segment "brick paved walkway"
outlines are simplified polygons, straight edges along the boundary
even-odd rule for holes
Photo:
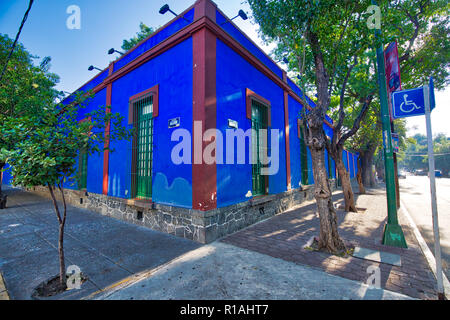
[[[435,279],[404,216],[399,211],[399,222],[402,226],[409,249],[385,246],[380,244],[387,213],[384,190],[378,189],[369,189],[367,195],[357,195],[357,206],[368,210],[358,213],[348,213],[341,210],[337,210],[339,229],[340,234],[347,244],[364,248],[397,254],[401,256],[401,267],[353,257],[344,258],[320,252],[312,252],[302,248],[312,236],[319,236],[319,222],[315,202],[309,202],[298,208],[281,214],[222,239],[223,242],[300,264],[307,265],[319,268],[331,274],[358,281],[366,282],[370,275],[366,270],[371,265],[380,267],[381,277],[381,287],[396,292],[402,293],[415,298],[426,299],[436,299]],[[343,202],[340,191],[334,194],[335,204]]]

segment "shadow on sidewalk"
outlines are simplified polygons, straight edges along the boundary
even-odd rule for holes
[[[305,244],[314,236],[319,236],[320,225],[315,201],[285,212],[227,237],[221,240],[227,243],[285,260],[318,268],[331,274],[365,283],[373,273],[369,267],[376,267],[380,272],[380,284],[382,288],[401,293],[417,298],[430,299],[435,299],[435,288],[433,275],[417,244],[416,240],[405,219],[400,216],[399,221],[402,226],[409,248],[405,249],[382,245],[381,241],[385,224],[387,220],[387,213],[385,191],[382,185],[378,187],[367,189],[365,194],[354,194],[357,207],[367,207],[366,211],[356,213],[346,212],[341,209],[336,209],[340,235],[349,246],[355,246],[400,255],[402,265],[398,266],[362,259],[351,256],[346,258],[328,254],[324,252],[310,251],[304,248]],[[344,202],[341,190],[333,193],[333,201],[335,205]]]
[[[68,206],[64,243],[66,266],[77,265],[88,278],[88,282],[83,283],[80,290],[69,290],[53,299],[79,299],[136,273],[157,267],[201,246],[195,242],[125,222],[80,208]],[[30,299],[33,289],[42,282],[58,274],[59,270],[58,253],[58,225],[51,201],[16,189],[7,189],[8,199],[8,207],[4,210],[0,210],[0,265],[11,299]]]

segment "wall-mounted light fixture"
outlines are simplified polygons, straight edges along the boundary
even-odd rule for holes
[[[168,4],[166,4],[160,8],[159,13],[163,15],[168,12],[171,12],[174,16],[178,17],[178,16],[175,12],[171,10]],[[185,20],[190,23],[192,21],[190,21],[183,16],[180,17],[183,18]]]
[[[119,55],[124,55],[124,53],[114,49],[115,48],[112,48],[108,50],[108,54],[110,55],[114,53],[115,52],[121,54]]]
[[[222,25],[223,25],[233,20],[238,17],[241,17],[243,21],[244,20],[247,20],[248,18],[247,14],[242,10],[239,10],[238,14],[234,17],[221,24]]]
[[[88,71],[91,71],[95,69],[99,71],[104,71],[100,69],[96,67],[95,67],[92,65],[88,67]]]

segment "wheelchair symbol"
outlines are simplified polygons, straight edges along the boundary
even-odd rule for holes
[[[408,95],[406,94],[403,96],[404,102],[402,102],[400,106],[400,110],[405,113],[409,113],[415,110],[417,110],[422,109],[416,105],[413,101],[408,101],[407,99]]]

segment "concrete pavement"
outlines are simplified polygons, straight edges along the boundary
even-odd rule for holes
[[[382,288],[420,299],[437,299],[436,290],[436,280],[405,216],[399,211],[399,223],[402,227],[408,247],[407,249],[388,246],[381,244],[384,226],[387,219],[387,204],[384,188],[367,189],[367,194],[361,195],[355,194],[357,207],[368,209],[357,213],[347,212],[341,209],[336,209],[340,235],[347,244],[348,248],[360,248],[370,259],[362,258],[356,249],[354,256],[342,257],[328,254],[324,252],[312,252],[304,247],[312,237],[319,235],[320,229],[319,220],[315,202],[306,203],[298,208],[291,210],[229,236],[222,240],[229,244],[299,264],[312,266],[331,274],[365,283],[369,278],[371,268],[378,268],[380,276],[380,284]],[[339,208],[343,201],[342,191],[336,191],[333,195],[335,203]],[[396,257],[390,261],[376,261],[375,257]],[[401,263],[393,263],[394,260]]]
[[[333,270],[310,266],[255,250],[220,242],[202,246],[191,241],[164,234],[77,208],[69,207],[65,245],[67,265],[73,264],[78,265],[89,280],[83,284],[81,290],[70,290],[55,298],[60,299],[241,299],[410,299],[407,295],[387,290],[383,278],[382,289],[369,288],[365,283],[368,275],[364,268],[364,280],[332,274]],[[57,247],[57,221],[50,202],[34,195],[16,190],[9,190],[8,209],[0,211],[0,267],[12,299],[29,299],[33,288],[41,282],[58,273]],[[279,228],[279,218],[287,218],[287,223],[301,232],[309,232],[308,221],[316,219],[306,210],[298,208],[297,216],[290,220],[290,212],[284,213],[242,231],[246,232],[266,224]],[[341,227],[354,232],[365,232],[351,225],[368,218],[360,214],[358,221],[345,221]],[[395,278],[404,275],[393,266],[381,266],[381,272],[389,271]],[[268,237],[278,246],[277,251],[284,252],[287,247],[277,241],[272,235]],[[401,260],[408,265],[418,261]],[[353,268],[348,271],[358,274]],[[314,256],[322,253],[309,253]]]
[[[83,283],[80,290],[70,290],[56,297],[56,299],[79,299],[136,273],[162,265],[187,252],[197,248],[201,245],[191,241],[141,227],[85,210],[69,206],[65,231],[65,249],[66,267],[76,264],[88,278],[87,282]],[[50,201],[32,194],[5,187],[4,191],[8,194],[8,208],[0,211],[0,268],[11,299],[30,299],[33,289],[42,282],[58,274],[59,266],[57,249],[58,223]]]
[[[412,299],[401,294],[382,289],[370,288],[363,283],[331,275],[318,269],[300,265],[220,242],[215,242],[188,253],[140,280],[128,283],[125,287],[114,288],[91,298],[96,299],[119,300],[156,300],[160,299],[213,300],[230,299],[275,300],[279,299],[292,300],[351,300]]]

